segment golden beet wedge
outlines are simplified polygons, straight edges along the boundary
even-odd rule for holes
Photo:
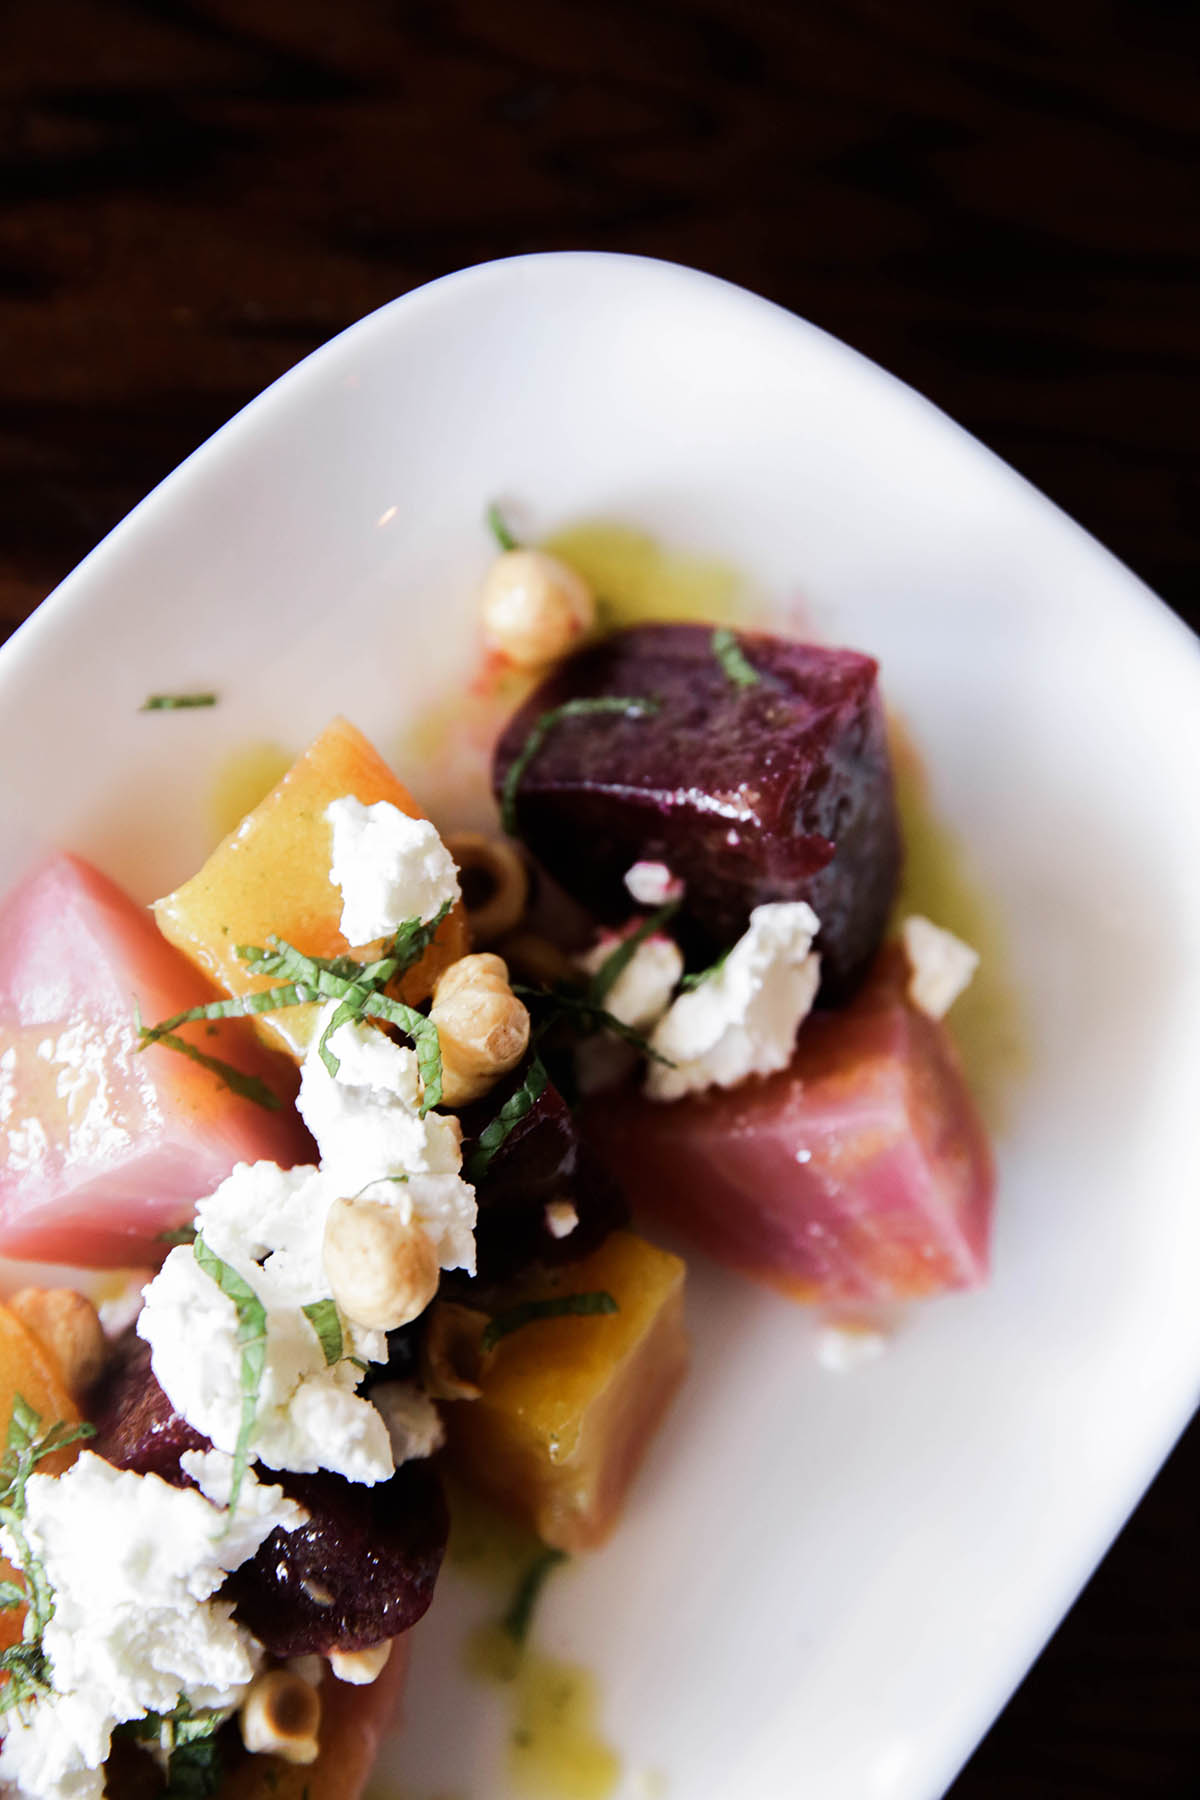
[[[350,794],[369,805],[385,799],[412,817],[423,816],[411,795],[361,733],[339,717],[328,726],[259,805],[222,842],[195,876],[154,906],[162,934],[226,992],[234,995],[271,984],[270,978],[251,977],[237,954],[238,945],[264,946],[273,933],[305,954],[328,958],[367,948],[350,946],[340,932],[341,892],[330,879],[332,833],[324,814],[331,801]],[[460,903],[447,917],[423,959],[404,976],[395,993],[409,1005],[426,1000],[440,971],[469,949],[465,911]],[[254,1024],[266,1042],[301,1059],[309,1043],[316,1008],[304,1005],[254,1016]]]
[[[444,1407],[451,1458],[464,1479],[492,1500],[531,1524],[547,1544],[569,1551],[591,1548],[610,1534],[648,1444],[686,1370],[687,1342],[683,1320],[684,1262],[629,1232],[616,1232],[587,1259],[521,1290],[516,1300],[603,1290],[617,1302],[616,1313],[537,1320],[503,1337],[485,1361],[478,1399],[453,1402]]]

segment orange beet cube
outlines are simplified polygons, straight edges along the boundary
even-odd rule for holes
[[[351,794],[368,805],[385,799],[412,817],[423,816],[411,795],[361,733],[339,717],[314,741],[266,798],[226,837],[195,876],[154,906],[161,932],[226,992],[234,995],[271,984],[270,978],[251,977],[236,951],[239,945],[263,946],[273,933],[306,954],[327,958],[354,951],[340,932],[341,892],[330,879],[332,832],[323,814],[333,800]],[[439,972],[469,948],[464,908],[459,904],[445,920],[426,955],[400,982],[396,995],[410,1005],[426,999]],[[309,1044],[316,1008],[305,1005],[255,1016],[255,1025],[268,1043],[301,1058]]]
[[[484,1366],[480,1399],[449,1403],[444,1410],[452,1459],[465,1479],[491,1499],[530,1523],[548,1544],[570,1551],[592,1547],[609,1535],[648,1444],[686,1370],[687,1344],[683,1321],[684,1263],[678,1258],[625,1231],[613,1233],[589,1258],[542,1278],[535,1289],[522,1288],[519,1299],[600,1290],[611,1294],[619,1309],[613,1314],[559,1317],[531,1322],[500,1340]]]

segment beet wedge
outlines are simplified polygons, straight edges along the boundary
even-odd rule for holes
[[[598,1152],[622,1173],[634,1210],[674,1221],[720,1262],[806,1299],[871,1305],[908,1300],[981,1283],[987,1272],[993,1181],[989,1150],[946,1027],[913,1008],[904,995],[906,966],[889,950],[855,998],[839,1011],[813,1014],[802,1027],[792,1064],[775,1075],[663,1105],[630,1091],[593,1100],[584,1114],[584,1127]]]
[[[743,932],[753,906],[766,901],[807,900],[821,921],[820,948],[827,993],[846,989],[877,947],[895,891],[901,848],[876,663],[867,656],[745,632],[735,640],[741,681],[730,673],[728,641],[703,625],[646,625],[618,632],[568,658],[541,684],[508,725],[497,746],[492,777],[498,800],[532,853],[574,898],[602,917],[620,920],[633,909],[622,876],[637,861],[661,861],[685,882],[682,910],[671,926],[699,961],[729,947]],[[590,711],[554,722],[511,780],[540,720],[566,702],[621,699],[648,701],[651,711]]]

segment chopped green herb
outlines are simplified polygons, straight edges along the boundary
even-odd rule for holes
[[[138,1020],[139,1050],[160,1041],[207,1062],[191,1045],[171,1041],[176,1026],[196,1020],[260,1014],[330,998],[340,1002],[321,1038],[319,1054],[333,1077],[341,1065],[326,1041],[341,1023],[372,1017],[396,1025],[413,1040],[423,1084],[421,1117],[440,1103],[442,1092],[441,1054],[436,1027],[429,1018],[383,993],[385,983],[419,957],[449,909],[449,903],[426,925],[409,920],[398,929],[389,955],[369,964],[358,964],[351,956],[328,959],[306,956],[282,939],[272,936],[265,947],[237,946],[237,953],[254,975],[282,974],[287,979],[275,986],[193,1008],[146,1028]]]
[[[603,1001],[633,959],[641,945],[662,928],[678,910],[681,901],[674,899],[666,903],[640,922],[637,927],[620,942],[592,978],[588,990],[588,998],[597,1005]]]
[[[653,1048],[646,1036],[611,1013],[597,1006],[586,996],[573,993],[562,986],[542,987],[513,984],[512,992],[520,997],[546,1004],[552,1012],[540,1029],[544,1031],[553,1020],[554,1011],[577,1019],[580,1035],[591,1035],[601,1030],[607,1030],[620,1037],[650,1059],[669,1067],[675,1066],[669,1059]]]
[[[747,659],[734,633],[727,628],[721,627],[714,630],[711,641],[713,653],[731,684],[743,688],[759,684],[761,678]]]
[[[613,696],[575,698],[547,711],[534,724],[523,746],[506,774],[501,794],[501,820],[503,828],[510,836],[517,836],[516,803],[518,789],[530,764],[537,755],[550,732],[562,722],[579,717],[608,715],[638,718],[652,716],[660,709],[658,700]]]
[[[617,1302],[610,1293],[601,1290],[557,1295],[525,1301],[492,1316],[482,1333],[481,1344],[485,1351],[492,1349],[502,1338],[532,1323],[547,1319],[571,1316],[591,1316],[615,1314],[619,1310]]]
[[[509,528],[497,503],[493,502],[488,507],[486,513],[486,522],[502,551],[508,552],[521,547]]]
[[[304,1305],[302,1311],[312,1326],[320,1342],[327,1367],[331,1366],[342,1359],[344,1347],[340,1316],[335,1302],[330,1298]]]
[[[497,1151],[521,1119],[527,1115],[545,1090],[548,1078],[546,1070],[539,1057],[535,1053],[523,1083],[504,1103],[497,1114],[481,1132],[467,1162],[465,1171],[467,1180],[473,1184],[478,1183]]]
[[[144,712],[178,710],[210,707],[217,705],[217,695],[213,693],[186,693],[182,694],[157,694],[149,696],[139,710]]]
[[[522,1646],[527,1640],[537,1602],[547,1579],[554,1569],[567,1560],[567,1554],[560,1549],[548,1548],[537,1556],[522,1576],[509,1606],[501,1622],[503,1630],[516,1645]]]
[[[281,1102],[265,1081],[201,1050],[195,1045],[180,1037],[170,1028],[173,1023],[184,1022],[188,1014],[175,1021],[167,1021],[150,1029],[142,1024],[140,1010],[135,1001],[135,1024],[139,1041],[137,1047],[139,1051],[151,1043],[158,1043],[186,1057],[216,1076],[232,1091],[267,1110],[279,1110]],[[205,1016],[202,1009],[192,1009],[192,1016]]]
[[[177,1228],[166,1230],[156,1234],[156,1241],[171,1246],[188,1246],[194,1243],[196,1235],[195,1225],[188,1225]]]
[[[194,1243],[194,1253],[198,1265],[233,1303],[237,1314],[237,1339],[241,1353],[240,1375],[242,1410],[235,1450],[228,1511],[233,1514],[249,1463],[249,1446],[253,1431],[267,1351],[267,1315],[265,1306],[241,1275],[212,1251],[198,1234]]]
[[[690,992],[704,983],[721,971],[729,957],[732,949],[727,949],[711,964],[702,970],[684,975],[679,984],[681,992]]]
[[[0,1670],[7,1674],[8,1681],[0,1690],[0,1715],[50,1690],[51,1671],[41,1640],[54,1610],[53,1594],[43,1564],[34,1553],[24,1528],[27,1479],[47,1456],[96,1434],[91,1424],[70,1425],[60,1421],[43,1434],[38,1413],[17,1393],[13,1400],[4,1453],[0,1461],[0,1525],[5,1529],[13,1552],[10,1560],[25,1586],[6,1580],[3,1585],[3,1609],[26,1606],[21,1640],[0,1652]]]

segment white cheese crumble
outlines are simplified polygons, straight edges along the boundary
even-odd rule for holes
[[[683,973],[683,958],[678,946],[665,934],[655,933],[642,941],[601,1002],[605,1010],[634,1030],[645,1033],[655,1024],[669,1006],[673,992]],[[595,945],[577,959],[580,969],[594,977],[612,954],[620,948],[622,937],[614,933],[603,933]]]
[[[383,1382],[372,1390],[371,1398],[383,1418],[390,1437],[397,1466],[408,1460],[428,1457],[440,1449],[445,1440],[445,1433],[439,1413],[432,1399],[415,1382]]]
[[[971,982],[980,960],[977,952],[953,934],[920,915],[911,915],[902,922],[900,934],[910,971],[906,994],[915,1007],[935,1019],[941,1019]]]
[[[330,880],[342,890],[341,932],[351,945],[364,945],[394,931],[405,919],[431,920],[448,900],[458,900],[460,892],[456,868],[435,827],[428,820],[412,818],[386,800],[368,806],[349,794],[333,801],[324,812],[332,831]]]
[[[230,1570],[255,1551],[276,1526],[294,1530],[307,1516],[277,1488],[264,1487],[248,1476],[229,1533],[222,1534],[220,1514],[200,1492],[171,1486],[157,1476],[119,1470],[86,1450],[60,1478],[34,1474],[27,1483],[26,1539],[45,1569],[56,1603],[42,1641],[53,1671],[54,1694],[5,1719],[6,1736],[0,1755],[0,1791],[15,1791],[34,1800],[98,1800],[105,1790],[102,1768],[114,1726],[149,1712],[169,1713],[183,1696],[196,1710],[230,1711],[237,1705],[258,1670],[262,1651],[248,1631],[234,1621],[232,1605],[212,1598]],[[0,1544],[10,1556],[16,1547],[0,1532]]]
[[[639,906],[656,907],[681,897],[684,891],[684,881],[670,870],[669,866],[660,861],[639,860],[628,869],[623,878],[626,889]]]
[[[322,1011],[314,1041],[302,1064],[298,1109],[319,1146],[322,1171],[339,1195],[349,1198],[371,1188],[371,1199],[389,1199],[410,1219],[415,1217],[432,1237],[441,1267],[474,1270],[476,1205],[473,1189],[461,1179],[461,1127],[457,1118],[432,1112],[419,1118],[420,1082],[415,1052],[397,1045],[374,1026],[346,1023],[331,1036],[330,1047],[340,1060],[336,1078],[330,1075],[316,1050],[322,1030],[336,1005],[333,1001]]]
[[[788,1065],[799,1026],[810,1010],[819,985],[819,957],[811,948],[820,923],[804,901],[761,904],[752,911],[748,930],[711,975],[675,1000],[650,1037],[651,1047],[669,1062],[649,1064],[645,1090],[652,1099],[667,1101],[716,1085],[730,1088],[751,1075],[771,1073]]]
[[[344,1358],[327,1366],[321,1342],[302,1308],[329,1299],[322,1256],[325,1217],[340,1188],[321,1171],[308,1166],[286,1171],[266,1162],[237,1165],[225,1182],[197,1207],[196,1227],[213,1253],[234,1269],[251,1288],[267,1312],[266,1358],[259,1389],[248,1453],[270,1467],[310,1472],[322,1467],[366,1484],[388,1479],[394,1469],[386,1429],[374,1407],[355,1392],[362,1373],[348,1357],[379,1361],[386,1359],[385,1334],[363,1330],[341,1316]],[[236,1305],[198,1263],[191,1245],[173,1248],[148,1290],[136,1330],[151,1346],[153,1372],[177,1411],[220,1450],[232,1454],[238,1442],[242,1414],[241,1365]]]
[[[551,1236],[558,1240],[566,1239],[577,1227],[579,1222],[577,1209],[573,1203],[568,1200],[555,1200],[546,1204],[544,1214],[546,1227]]]

